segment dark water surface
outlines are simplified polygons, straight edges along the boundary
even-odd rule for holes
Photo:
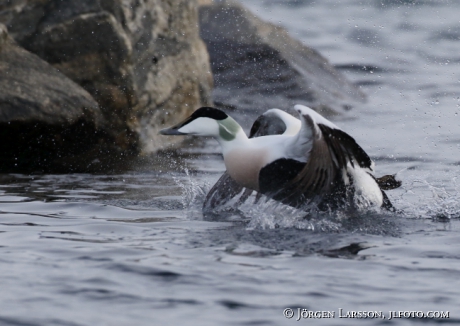
[[[271,203],[257,205],[245,204],[238,212],[222,212],[217,222],[204,219],[201,210],[204,194],[225,169],[214,141],[189,145],[175,153],[165,153],[144,161],[125,174],[109,175],[0,175],[0,325],[291,325],[295,324],[334,325],[354,325],[358,322],[375,325],[460,324],[460,134],[460,2],[448,1],[260,1],[245,2],[263,18],[285,25],[293,35],[316,48],[369,95],[368,102],[333,120],[353,136],[376,161],[378,175],[398,172],[404,187],[387,193],[394,204],[405,212],[395,216],[372,212],[349,218],[338,216],[323,220],[304,220],[299,212]],[[450,319],[388,319],[389,311],[450,311]],[[348,311],[381,311],[386,318],[360,320],[339,318],[339,308]],[[337,315],[332,319],[297,319],[298,307],[314,311],[332,311]],[[291,320],[283,317],[283,309],[293,307],[295,315]]]

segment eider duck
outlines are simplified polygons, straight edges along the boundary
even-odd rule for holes
[[[380,207],[390,210],[395,210],[384,191],[400,186],[400,182],[395,180],[393,175],[377,179],[373,175],[374,163],[352,137],[313,110],[303,105],[297,105],[293,107],[299,115],[300,119],[278,109],[270,109],[257,119],[251,129],[249,139],[239,124],[224,112],[215,108],[207,107],[200,108],[184,121],[174,126],[160,131],[164,135],[189,135],[212,136],[220,143],[227,171],[210,191],[205,201],[204,208],[211,208],[228,201],[239,193],[245,188],[249,189],[242,195],[246,199],[253,190],[282,203],[298,208],[304,208],[314,203],[320,210],[329,210],[344,207]]]

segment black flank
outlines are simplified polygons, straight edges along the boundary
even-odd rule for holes
[[[396,210],[394,206],[392,204],[385,192],[382,190],[383,199],[382,208],[386,209],[388,211],[392,212],[396,212]]]
[[[260,192],[264,194],[268,194],[273,193],[281,189],[291,180],[299,174],[301,170],[305,167],[305,163],[292,159],[281,158],[263,167],[259,173],[259,186]]]

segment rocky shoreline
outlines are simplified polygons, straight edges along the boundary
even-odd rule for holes
[[[129,1],[116,0],[104,1],[87,0],[64,2],[57,0],[26,0],[0,4],[0,53],[0,128],[3,139],[0,157],[0,172],[108,172],[116,166],[129,165],[130,158],[151,154],[179,139],[157,136],[158,130],[182,119],[198,107],[214,104],[238,114],[253,117],[271,107],[287,109],[294,103],[306,104],[325,114],[339,113],[364,99],[364,95],[329,64],[320,54],[291,38],[283,28],[262,21],[238,3],[231,1],[220,2],[179,0],[174,2],[165,0]]]

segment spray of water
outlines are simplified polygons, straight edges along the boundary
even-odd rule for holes
[[[460,187],[456,177],[452,178],[449,182],[439,184],[428,181],[428,174],[420,178],[416,177],[405,181],[402,192],[397,200],[398,205],[402,207],[405,216],[411,218],[426,218],[445,219],[460,218]]]
[[[260,200],[256,203],[254,194],[243,203],[238,203],[238,198],[220,207],[215,208],[210,216],[203,216],[202,206],[211,185],[206,179],[190,175],[189,169],[184,169],[185,176],[175,177],[175,181],[182,190],[182,204],[187,218],[191,219],[245,222],[248,230],[263,229],[290,228],[320,232],[334,233],[339,232],[356,232],[376,234],[394,234],[398,218],[436,218],[443,219],[460,218],[460,186],[456,178],[450,178],[451,183],[442,185],[430,183],[427,176],[413,175],[406,175],[401,188],[393,191],[389,194],[391,201],[400,211],[396,214],[385,212],[365,206],[358,210],[353,209],[330,212],[320,212],[313,206],[307,211],[299,210],[272,200]]]
[[[191,176],[189,171],[186,167],[184,170],[186,176],[180,177],[173,177],[173,179],[176,183],[182,190],[181,202],[185,213],[187,218],[192,219],[203,219],[202,210],[202,205],[207,193],[212,186],[207,182],[203,182],[195,181],[198,179]]]
[[[191,176],[189,170],[185,169],[185,176],[173,178],[182,191],[182,204],[187,218],[196,220],[233,221],[245,223],[248,230],[285,229],[296,229],[317,232],[335,233],[355,231],[376,234],[387,234],[389,227],[384,215],[375,210],[362,210],[358,213],[357,209],[329,212],[321,212],[313,205],[307,210],[297,209],[266,198],[259,200],[256,204],[255,195],[250,196],[244,203],[239,203],[237,197],[223,206],[218,207],[204,216],[202,212],[202,206],[208,191],[211,187],[211,183],[197,180],[196,176]]]
[[[291,228],[316,232],[325,233],[356,232],[374,234],[394,234],[395,228],[393,221],[395,218],[395,214],[384,213],[377,209],[373,208],[369,209],[344,208],[344,209],[325,212],[318,210],[317,206],[311,205],[305,210],[299,210],[272,200],[269,200],[258,205],[244,206],[240,208],[250,218],[247,229],[264,229]]]

